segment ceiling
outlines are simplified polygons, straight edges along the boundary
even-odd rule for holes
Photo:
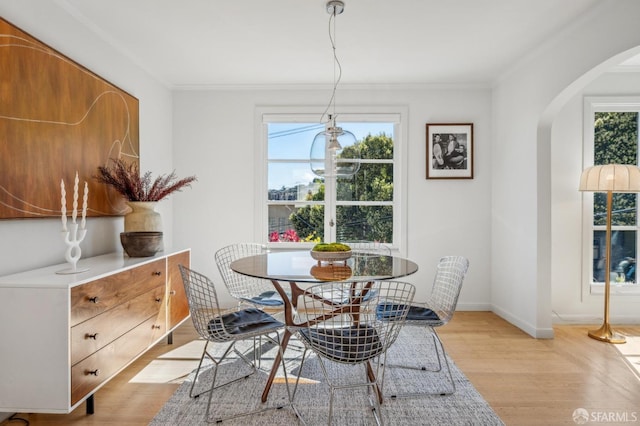
[[[329,37],[329,14],[326,9],[326,0],[281,0],[273,3],[263,0],[56,0],[69,13],[168,87],[220,87],[244,85],[303,85],[330,84],[334,80],[332,51]],[[558,33],[587,13],[597,13],[596,0],[345,0],[345,12],[336,18],[336,53],[342,66],[342,84],[384,85],[439,84],[491,84],[520,59],[551,40]]]

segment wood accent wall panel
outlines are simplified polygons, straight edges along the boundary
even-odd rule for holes
[[[89,188],[87,216],[123,215],[127,209],[123,199],[112,189],[94,179],[98,166],[108,164],[110,158],[124,158],[133,162],[139,161],[139,107],[137,99],[8,22],[0,17],[0,219],[52,217],[61,215],[61,201],[60,180],[64,179],[67,193],[66,210],[71,216],[75,173],[79,174],[80,185],[79,194],[81,209],[83,185],[86,180]]]

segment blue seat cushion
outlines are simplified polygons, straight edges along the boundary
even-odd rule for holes
[[[276,291],[267,291],[255,296],[248,298],[243,298],[241,299],[250,303],[258,304],[266,306],[283,306],[284,302],[280,296]]]
[[[304,340],[320,354],[331,360],[344,363],[352,363],[361,362],[376,356],[382,351],[382,346],[377,332],[373,327],[360,325],[342,328],[329,328],[307,329],[300,330],[300,336]]]
[[[421,307],[415,306],[411,306],[408,313],[407,318],[408,321],[439,321],[440,319],[438,315],[435,312],[428,308]]]
[[[277,320],[266,312],[256,308],[248,308],[239,311],[231,312],[210,320],[208,330],[212,337],[219,337],[221,333],[234,335],[264,331],[274,330],[284,326],[284,324]],[[221,324],[224,323],[224,330]]]
[[[401,305],[382,302],[377,307],[377,315],[378,319],[387,321],[397,319],[406,309],[406,305]],[[439,321],[440,319],[435,312],[428,308],[416,306],[409,306],[409,308],[406,319],[408,321]]]
[[[362,298],[362,302],[366,302],[370,300],[371,298],[377,294],[377,290],[373,289],[367,289],[365,294]],[[344,299],[343,299],[342,303],[346,304],[354,302],[348,293]],[[359,297],[362,293],[362,291],[358,291],[357,296]]]

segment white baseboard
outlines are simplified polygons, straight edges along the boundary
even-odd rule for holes
[[[492,308],[490,304],[464,303],[458,303],[456,307],[456,311],[492,311]]]
[[[499,316],[520,329],[531,336],[535,338],[544,339],[554,339],[554,332],[553,328],[537,328],[533,325],[512,314],[497,307],[493,305],[492,311]]]
[[[558,313],[554,311],[552,319],[553,324],[593,325],[595,324],[600,325],[603,321],[603,315],[575,314],[566,314]],[[627,315],[610,315],[609,321],[611,325],[636,325],[640,324],[640,317]]]

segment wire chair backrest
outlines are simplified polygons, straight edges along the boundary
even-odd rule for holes
[[[256,243],[239,243],[226,246],[216,252],[214,256],[216,264],[222,277],[224,283],[232,297],[237,299],[250,298],[256,295],[264,292],[273,290],[273,286],[269,281],[251,277],[236,273],[231,269],[230,264],[234,261],[241,258],[266,253],[267,249],[264,245]]]
[[[371,241],[359,240],[357,241],[344,241],[343,243],[347,245],[351,248],[352,252],[356,252],[368,254],[379,255],[384,255],[391,256],[391,249],[388,245],[375,241]]]
[[[368,283],[330,282],[315,285],[306,289],[298,302],[298,315],[304,325],[297,328],[304,344],[320,355],[335,362],[348,364],[361,363],[384,353],[396,339],[404,322],[415,293],[415,288],[412,284],[396,281],[376,281]]]
[[[206,276],[190,269],[180,264],[179,267],[188,301],[191,318],[194,326],[200,336],[209,340],[216,341],[226,341],[231,340],[232,336],[226,331],[225,326],[219,314],[221,311],[214,283]]]
[[[469,261],[465,257],[459,256],[446,256],[441,258],[438,264],[430,296],[427,303],[432,310],[436,312],[441,322],[446,323],[451,319],[455,311],[463,282],[469,266]]]

